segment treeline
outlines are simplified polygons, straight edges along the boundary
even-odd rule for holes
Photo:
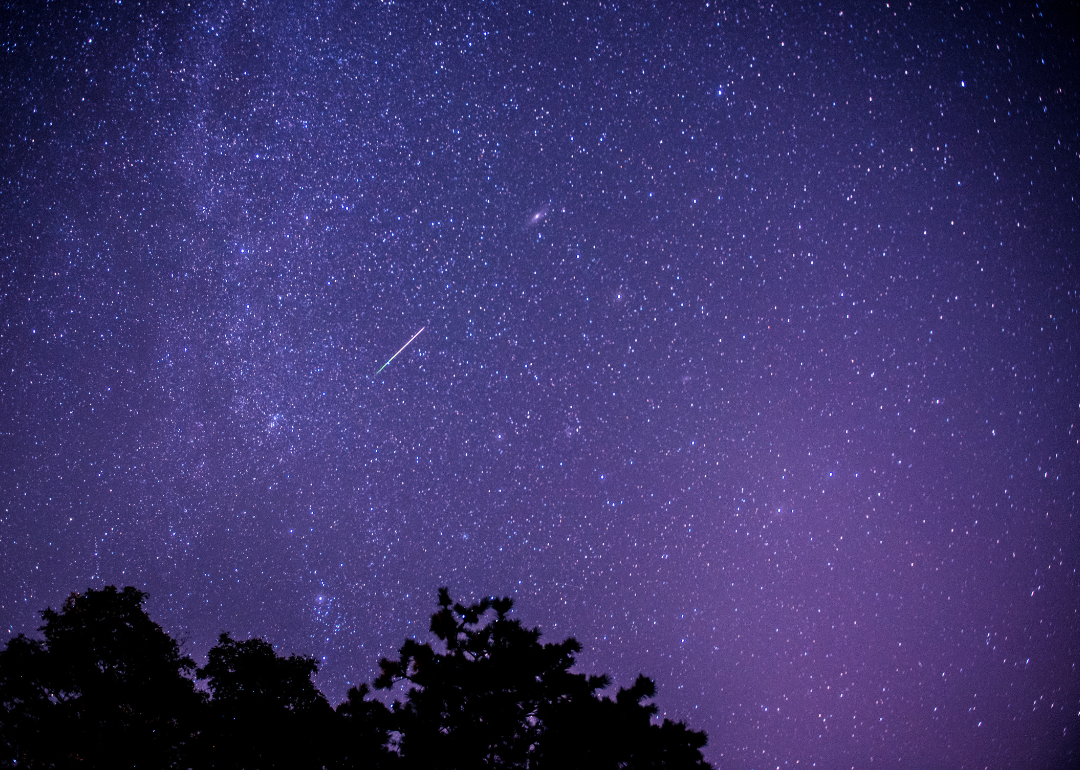
[[[407,640],[395,660],[383,659],[375,688],[390,689],[403,682],[404,697],[387,706],[370,698],[367,685],[349,690],[346,701],[333,708],[311,680],[318,668],[312,657],[280,656],[262,639],[238,641],[223,633],[202,669],[145,613],[141,590],[110,587],[70,596],[59,611],[43,610],[42,640],[17,635],[0,654],[0,765],[9,768],[227,768],[231,770],[381,768],[439,770],[483,768],[709,768],[700,753],[707,736],[669,719],[654,725],[654,682],[643,676],[610,699],[600,695],[609,678],[570,673],[580,646],[574,639],[542,645],[539,631],[508,617],[511,599],[487,599],[467,607],[452,602],[446,589],[439,591],[439,608],[430,621],[436,645]]]

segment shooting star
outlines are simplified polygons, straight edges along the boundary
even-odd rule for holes
[[[383,365],[375,374],[376,376],[384,369],[417,337],[427,327],[425,326],[418,331],[385,363]]]

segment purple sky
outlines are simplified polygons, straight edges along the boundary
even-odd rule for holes
[[[1080,350],[1080,65],[1074,18],[1024,2],[972,11],[967,3],[678,4],[640,11],[645,4],[148,2],[18,4],[3,11],[0,80],[0,628],[6,637],[38,627],[38,611],[87,586],[134,585],[150,592],[150,613],[198,659],[222,630],[320,659],[319,685],[335,704],[409,636],[425,634],[440,584],[461,600],[510,594],[524,622],[583,642],[580,669],[629,684],[640,671],[657,679],[660,712],[709,733],[708,758],[722,768],[1065,768],[1078,760],[1080,720]],[[427,329],[376,377],[373,373],[422,326]]]

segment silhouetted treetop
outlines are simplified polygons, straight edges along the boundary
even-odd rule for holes
[[[65,601],[59,613],[49,608],[41,612],[45,623],[41,628],[49,654],[59,667],[61,676],[55,684],[65,692],[89,695],[99,688],[127,687],[132,692],[178,684],[187,690],[187,681],[178,679],[178,675],[187,673],[196,668],[191,658],[180,655],[178,644],[147,616],[142,606],[146,597],[144,593],[130,586],[120,591],[110,586],[103,589],[71,594]]]
[[[512,770],[651,768],[707,768],[701,753],[706,737],[678,722],[655,723],[654,682],[643,675],[610,698],[601,696],[610,679],[571,671],[581,647],[574,639],[542,644],[540,632],[509,616],[513,605],[509,598],[488,598],[467,606],[453,602],[447,589],[441,589],[431,622],[434,644],[405,640],[396,659],[383,659],[376,686],[388,690],[402,684],[402,697],[389,707],[370,698],[367,685],[350,688],[347,699],[334,711],[312,681],[319,668],[312,657],[279,654],[262,638],[238,641],[223,632],[200,670],[144,611],[145,594],[135,589],[109,587],[69,596],[59,611],[43,610],[42,641],[18,635],[0,653],[0,767],[45,769],[136,767],[231,770],[468,769]],[[208,692],[195,689],[193,675],[206,681]]]
[[[180,654],[178,644],[147,616],[142,606],[146,595],[131,586],[119,591],[113,586],[70,595],[59,611],[44,609],[43,642],[16,636],[0,655],[0,748],[3,762],[32,767],[145,765],[172,766],[180,763],[191,741],[194,717],[203,700],[188,675],[194,668],[193,660]]]
[[[268,642],[258,638],[235,642],[227,633],[221,633],[218,643],[209,653],[207,665],[198,670],[199,679],[207,679],[214,704],[232,710],[240,709],[279,710],[294,712],[324,711],[330,708],[326,699],[315,687],[311,679],[319,670],[313,658],[294,655],[279,657]]]
[[[336,716],[323,695],[311,682],[318,668],[313,658],[294,655],[279,657],[271,645],[262,639],[236,641],[224,632],[208,655],[208,664],[198,670],[199,677],[207,680],[211,696],[208,712],[204,721],[201,760],[203,767],[262,770],[273,768],[321,768],[331,763],[336,732]]]
[[[375,686],[388,689],[405,682],[405,700],[394,707],[401,755],[409,767],[441,768],[640,767],[707,767],[699,750],[706,743],[704,734],[688,730],[680,723],[651,724],[656,706],[642,702],[655,694],[655,684],[642,675],[631,688],[619,689],[614,701],[597,696],[609,683],[607,676],[589,676],[570,672],[581,646],[572,638],[559,643],[540,644],[540,630],[524,628],[519,620],[506,617],[512,607],[512,599],[484,599],[469,606],[453,603],[446,588],[442,588],[430,628],[445,651],[408,639],[395,660],[383,659]],[[495,617],[480,625],[487,613],[493,609]]]

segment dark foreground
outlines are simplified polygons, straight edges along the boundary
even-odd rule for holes
[[[69,596],[60,611],[44,610],[43,641],[19,635],[0,654],[0,766],[11,768],[349,768],[531,768],[709,768],[701,753],[707,737],[676,722],[653,723],[655,685],[644,676],[609,699],[599,695],[609,678],[570,673],[580,646],[574,639],[542,645],[539,631],[508,617],[511,599],[486,599],[469,607],[453,603],[446,589],[439,590],[439,609],[431,618],[435,644],[406,640],[396,660],[384,660],[374,687],[388,689],[404,682],[405,697],[389,706],[367,698],[369,687],[351,688],[346,701],[333,708],[311,681],[318,668],[312,657],[278,656],[264,639],[237,641],[223,633],[201,669],[179,652],[179,645],[146,615],[140,590],[110,587]]]

